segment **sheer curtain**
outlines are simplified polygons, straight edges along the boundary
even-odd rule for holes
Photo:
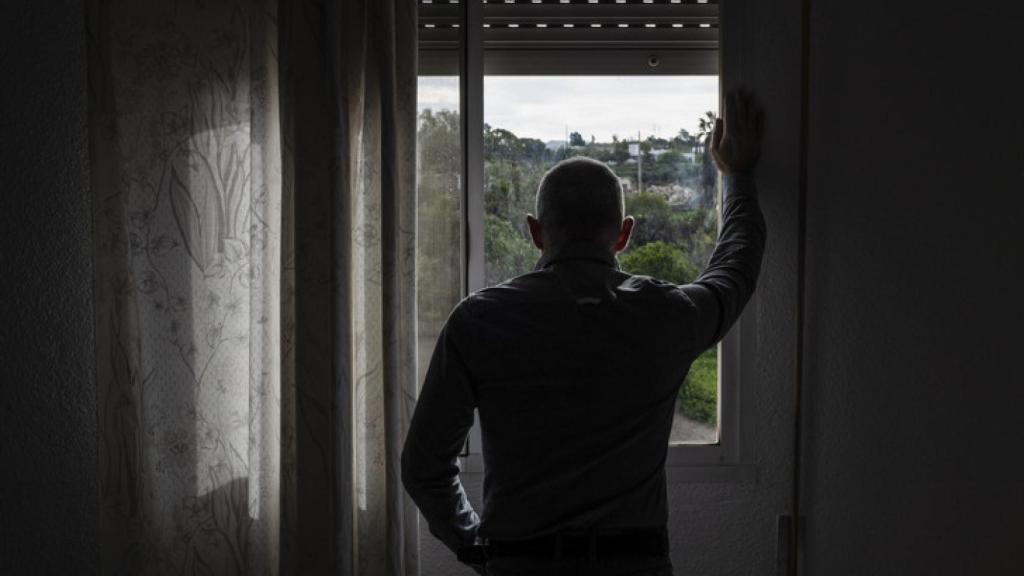
[[[415,396],[414,176],[416,24],[414,0],[142,2],[115,0],[88,3],[91,160],[96,270],[96,348],[100,399],[102,564],[106,574],[417,574],[417,513],[399,485],[399,452]]]

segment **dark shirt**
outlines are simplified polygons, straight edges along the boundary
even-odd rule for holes
[[[739,315],[754,290],[765,242],[765,226],[750,176],[726,176],[722,230],[708,266],[693,283],[681,286],[620,271],[614,256],[593,246],[575,245],[543,257],[532,272],[467,296],[452,312],[439,337],[401,455],[403,483],[429,524],[430,531],[454,551],[477,538],[515,540],[567,530],[664,526],[667,521],[665,462],[678,390],[694,358],[720,340]],[[485,475],[482,514],[478,517],[466,497],[459,476],[458,456],[474,418],[474,408],[479,410]]]

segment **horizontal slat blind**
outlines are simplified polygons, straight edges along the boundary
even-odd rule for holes
[[[718,42],[718,1],[575,0],[475,0],[484,2],[484,50],[520,51],[562,49],[604,49],[627,50],[633,49],[716,50]],[[458,48],[459,4],[448,0],[419,0],[420,50],[453,50]]]

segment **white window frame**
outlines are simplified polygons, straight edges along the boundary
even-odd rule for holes
[[[555,8],[565,23],[580,15],[574,9],[585,8],[590,19],[607,24],[602,30],[562,30],[557,42],[536,42],[523,49],[537,33],[529,28],[501,28],[509,22],[530,22],[530,7],[469,0],[445,6],[439,2],[419,6],[437,26],[423,30],[419,66],[421,75],[458,75],[460,82],[460,110],[463,162],[463,249],[464,265],[463,295],[484,288],[483,137],[483,81],[485,75],[718,75],[720,88],[737,84],[739,62],[731,58],[729,66],[722,66],[727,44],[720,43],[718,28],[699,28],[699,24],[718,20],[718,5],[689,3],[685,18],[679,19],[678,6],[660,4],[547,6],[535,13],[533,21],[549,20]],[[757,480],[752,451],[753,435],[753,356],[742,351],[754,349],[755,315],[744,314],[719,345],[719,441],[714,444],[669,444],[666,465],[669,482],[752,482]],[[462,458],[462,471],[470,474],[483,472],[479,426],[475,424],[471,430],[466,454]],[[622,29],[608,23],[624,22],[644,23],[654,21],[697,23],[683,34],[678,28]],[[756,293],[747,308],[756,307]]]

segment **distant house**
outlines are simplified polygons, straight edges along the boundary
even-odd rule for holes
[[[656,159],[668,152],[675,152],[691,163],[696,162],[696,152],[692,149],[688,150],[690,151],[675,149],[652,149],[649,153]]]

